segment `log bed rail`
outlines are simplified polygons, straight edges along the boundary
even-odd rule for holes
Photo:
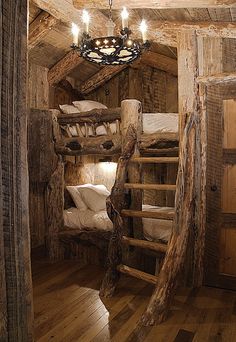
[[[62,155],[74,156],[85,155],[119,155],[121,152],[122,137],[121,130],[121,108],[110,108],[108,109],[95,109],[90,111],[70,114],[63,114],[56,110],[52,110],[52,116],[53,114],[56,135],[54,133],[55,150],[57,154]],[[178,142],[179,138],[177,133],[167,132],[158,132],[150,134],[140,133],[138,142],[139,148],[142,154],[148,151],[153,154],[160,152],[161,153],[175,152],[178,147]],[[97,134],[97,129],[101,128],[103,126],[103,134]],[[167,151],[162,151],[167,148]]]

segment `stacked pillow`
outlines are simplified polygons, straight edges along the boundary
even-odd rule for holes
[[[95,212],[98,212],[106,209],[106,199],[110,194],[110,193],[107,188],[103,185],[83,184],[85,185],[72,186],[68,186],[66,187],[72,198],[75,204],[78,209],[83,211],[89,209]]]
[[[108,108],[104,105],[98,102],[90,100],[84,100],[80,101],[75,101],[74,100],[73,105],[66,105],[68,104],[63,105],[59,105],[59,106],[61,110],[64,114],[71,114],[75,113],[86,112],[95,109],[106,109]]]

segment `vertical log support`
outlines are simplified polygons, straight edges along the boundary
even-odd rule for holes
[[[48,230],[46,236],[46,244],[49,257],[51,261],[56,261],[62,258],[62,250],[59,241],[59,233],[63,228],[63,221],[64,199],[64,163],[59,159],[56,169],[52,175],[47,187],[46,199],[47,221],[47,226]]]
[[[199,89],[196,82],[196,78],[198,75],[198,53],[197,38],[194,31],[182,31],[178,36],[179,72],[179,102],[180,124],[180,146],[179,165],[175,203],[175,209],[176,211],[172,236],[168,246],[168,250],[158,278],[158,283],[147,308],[141,320],[142,325],[150,325],[164,321],[167,317],[171,302],[181,272],[184,268],[187,273],[187,277],[189,281],[189,285],[196,286],[201,285],[202,281],[202,274],[205,240],[204,242],[205,222],[205,190],[206,168],[205,158],[206,134],[206,118],[205,114],[201,116],[200,105],[204,103],[202,95],[200,100]]]
[[[112,189],[110,197],[108,197],[107,202],[107,208],[108,214],[113,223],[113,230],[111,239],[109,243],[108,258],[108,266],[107,271],[102,284],[100,291],[100,296],[108,297],[112,296],[115,290],[116,285],[119,279],[119,273],[117,269],[117,266],[122,263],[122,237],[125,233],[125,229],[123,220],[121,216],[121,210],[127,207],[127,199],[124,190],[124,185],[126,181],[127,175],[127,169],[128,163],[130,159],[133,154],[135,147],[137,141],[136,132],[133,125],[130,125],[123,140],[123,149],[122,154],[118,161],[115,184]]]
[[[0,8],[0,68],[1,72],[0,85],[1,94],[0,105],[0,225],[0,341],[33,341],[33,321],[30,253],[28,196],[27,132],[27,113],[26,100],[27,66],[27,0],[2,0]]]
[[[128,99],[121,102],[121,131],[123,143],[123,149],[124,147],[125,136],[129,125],[133,125],[133,126],[137,133],[137,141],[134,152],[134,157],[138,157],[140,155],[138,145],[142,131],[142,109],[141,102],[137,100],[132,99]],[[131,163],[128,167],[128,182],[133,183],[142,183],[141,174],[141,166],[137,163]],[[130,209],[138,210],[142,210],[142,190],[131,190],[131,200]],[[128,228],[130,234],[137,238],[142,238],[143,236],[142,219],[138,218],[133,218],[133,226]]]

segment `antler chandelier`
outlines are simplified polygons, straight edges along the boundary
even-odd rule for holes
[[[114,35],[115,24],[112,18],[112,0],[109,0],[109,18],[107,24],[107,36],[95,38],[92,38],[89,34],[89,30],[90,16],[87,10],[83,10],[82,20],[83,26],[83,33],[76,24],[72,23],[73,43],[71,47],[81,55],[85,59],[90,62],[105,65],[118,65],[131,63],[139,57],[144,49],[146,49],[151,45],[147,39],[147,25],[145,20],[142,20],[139,28],[142,35],[142,41],[133,40],[130,37],[132,33],[128,26],[128,22],[129,14],[126,8],[124,7],[121,13],[122,23],[122,28],[119,35]]]

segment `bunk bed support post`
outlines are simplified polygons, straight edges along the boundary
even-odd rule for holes
[[[123,141],[123,149],[121,157],[119,158],[116,175],[116,179],[110,195],[107,200],[107,208],[108,214],[113,223],[113,230],[111,238],[109,243],[108,256],[108,266],[107,271],[100,289],[100,296],[104,297],[108,297],[112,296],[115,290],[116,285],[119,279],[119,273],[116,267],[122,262],[122,237],[124,233],[124,227],[123,220],[121,216],[121,210],[127,206],[127,198],[124,191],[124,185],[126,181],[127,175],[127,166],[130,159],[134,151],[136,142],[137,141],[136,132],[133,125],[130,125],[126,133],[126,135]]]
[[[134,152],[133,157],[140,157],[139,144],[141,139],[142,129],[142,106],[140,101],[132,99],[128,99],[121,102],[121,128],[122,140],[124,140],[127,130],[130,124],[133,125],[137,133],[137,141]],[[128,166],[128,172],[127,176],[130,183],[141,183],[141,172],[139,163],[130,163]],[[131,198],[130,209],[138,210],[142,210],[142,190],[131,190]],[[132,227],[128,227],[128,232],[132,234],[136,238],[142,239],[143,237],[142,218],[133,218],[133,227],[136,227],[132,231]],[[128,222],[130,220],[124,219]]]
[[[179,165],[175,203],[176,212],[174,222],[174,228],[165,259],[159,275],[157,284],[148,306],[140,321],[141,325],[150,325],[163,322],[167,317],[172,299],[179,279],[180,273],[183,269],[187,270],[191,286],[199,286],[202,282],[202,273],[204,248],[205,212],[204,202],[205,198],[205,147],[206,142],[205,129],[205,114],[201,119],[200,112],[200,102],[199,89],[196,80],[198,73],[198,52],[197,39],[195,31],[184,31],[178,33],[178,52],[179,74],[182,75],[179,79],[180,148]],[[196,253],[196,246],[200,247],[200,252]]]
[[[142,110],[140,101],[131,99],[122,101],[121,106],[121,124],[122,146],[122,154],[119,160],[117,170],[115,183],[112,189],[111,195],[107,202],[108,213],[113,223],[113,233],[110,241],[108,253],[108,268],[100,290],[100,295],[106,297],[112,296],[115,290],[116,285],[119,279],[119,271],[117,270],[117,266],[122,263],[122,256],[128,260],[128,247],[122,246],[122,236],[130,233],[131,227],[128,226],[128,220],[121,217],[121,210],[128,206],[124,185],[128,177],[131,182],[140,182],[139,168],[127,165],[132,155],[139,156],[138,145],[142,131]],[[141,208],[142,204],[142,195],[141,191],[134,190],[131,199],[133,208],[137,210]],[[142,234],[142,220],[138,218],[137,225],[141,220],[141,225],[134,228],[139,227],[140,234]]]

